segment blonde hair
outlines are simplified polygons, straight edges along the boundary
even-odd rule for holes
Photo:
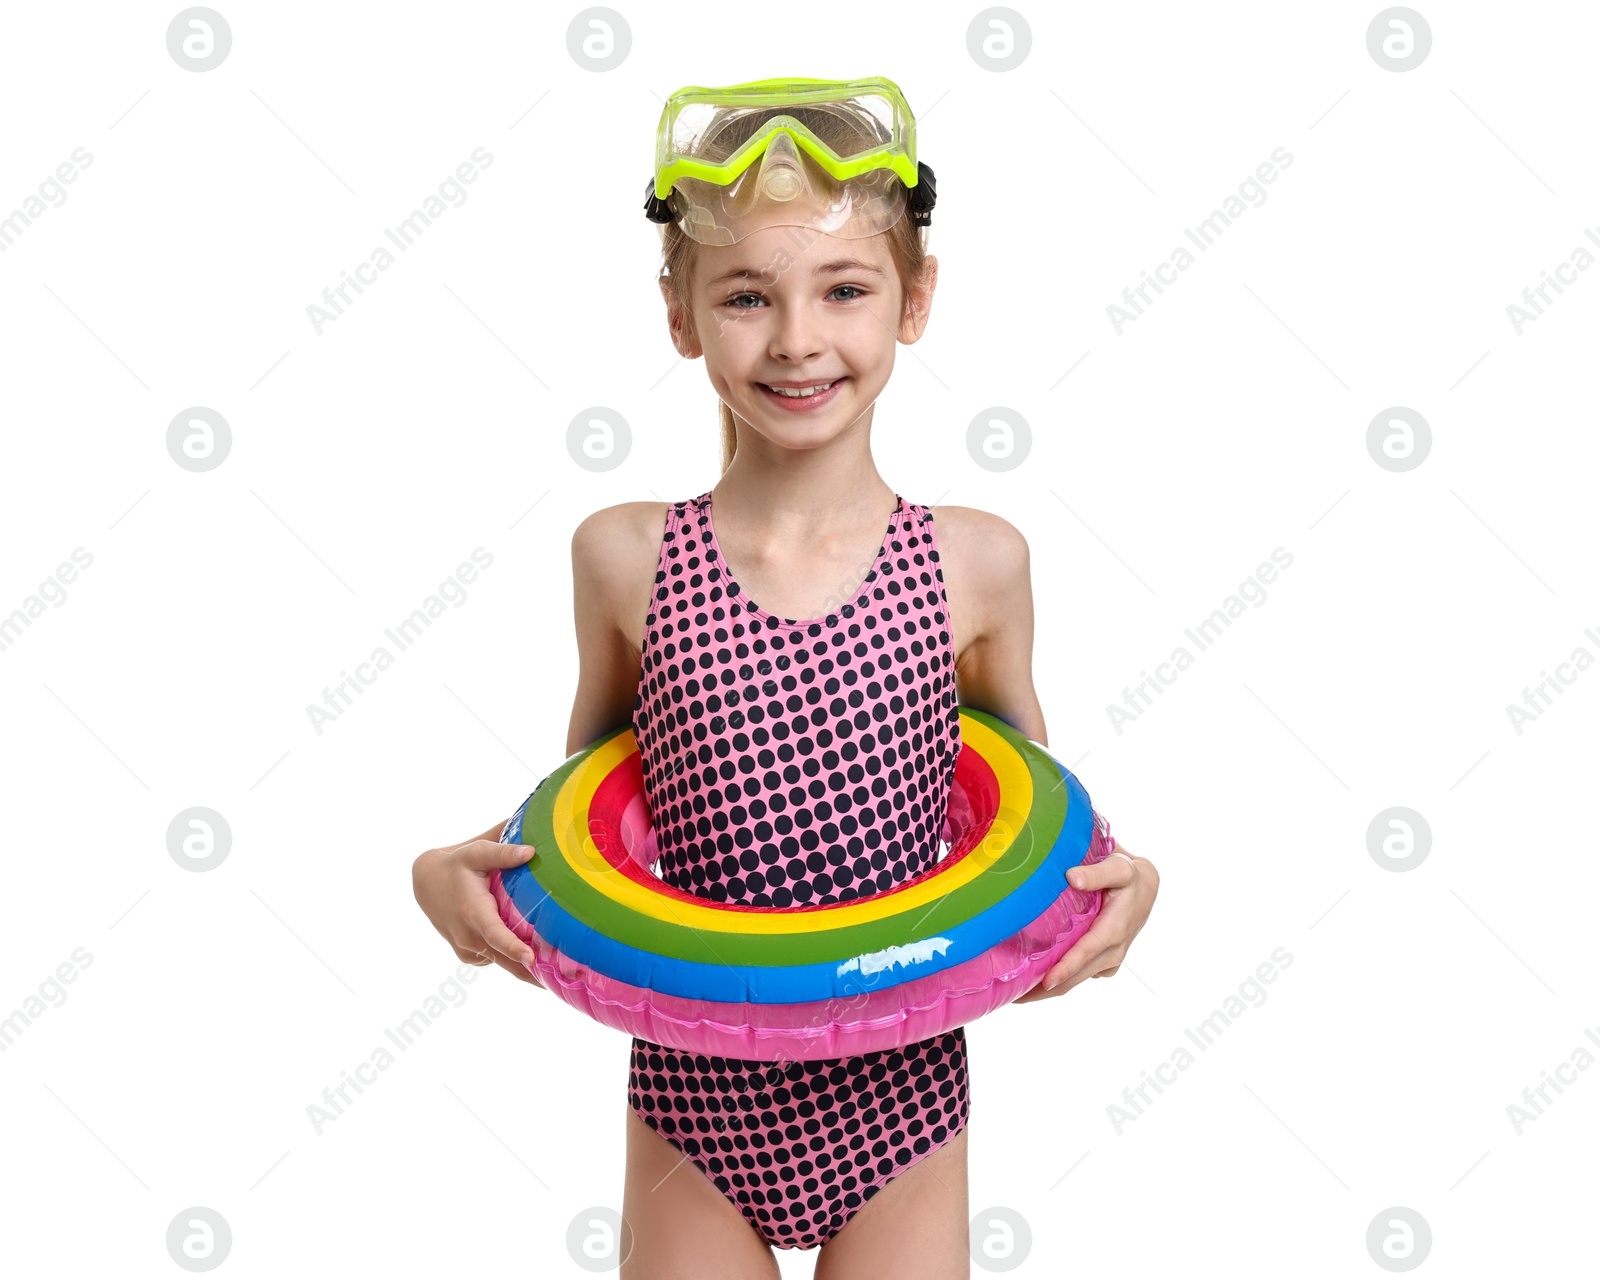
[[[908,209],[888,230],[880,233],[886,240],[902,288],[903,312],[911,306],[912,291],[922,280],[925,271],[927,227],[917,225]],[[686,321],[692,328],[692,276],[696,243],[675,222],[660,224],[663,259],[658,281],[684,309]],[[841,154],[851,154],[882,139],[864,136],[853,122],[827,112],[794,107],[775,108],[798,118]],[[766,117],[752,113],[705,147],[706,158],[714,162],[728,157]],[[721,472],[726,472],[733,459],[738,439],[732,410],[719,398]],[[897,189],[909,203],[909,189],[902,185]]]

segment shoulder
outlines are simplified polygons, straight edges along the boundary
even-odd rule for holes
[[[928,507],[938,525],[941,544],[946,529],[959,538],[990,542],[996,546],[1006,544],[1027,549],[1027,539],[1022,537],[1022,531],[1002,515],[976,507]]]
[[[572,550],[575,563],[581,562],[588,568],[599,570],[605,565],[627,564],[634,553],[645,547],[656,549],[661,541],[670,504],[652,501],[636,501],[617,504],[596,510],[578,523],[572,537]]]
[[[1005,559],[1026,561],[1029,545],[1021,531],[1000,515],[977,508],[958,506],[941,506],[932,508],[942,561],[949,555],[956,558]]]
[[[651,501],[624,502],[599,509],[581,520],[572,534],[571,549],[575,588],[602,595],[617,613],[620,624],[631,628],[631,617],[640,596],[652,592],[670,503]]]
[[[941,569],[951,610],[963,635],[957,638],[958,654],[971,643],[990,633],[1001,619],[1016,614],[1018,595],[1029,595],[1029,548],[1025,535],[1003,516],[977,508],[958,506],[940,506],[932,509]]]

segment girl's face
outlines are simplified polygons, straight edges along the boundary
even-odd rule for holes
[[[863,239],[839,239],[808,228],[777,226],[760,229],[729,246],[695,245],[689,318],[664,286],[674,344],[685,359],[704,355],[711,383],[742,425],[784,447],[814,447],[838,436],[869,413],[893,369],[896,342],[916,342],[926,323],[938,265],[930,256],[925,287],[915,296],[916,308],[908,313],[885,233]],[[774,383],[797,389],[833,384],[809,397],[786,396],[772,389]]]

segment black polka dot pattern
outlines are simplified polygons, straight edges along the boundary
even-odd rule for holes
[[[716,545],[707,495],[671,508],[658,568],[654,606],[647,623],[633,722],[666,882],[714,901],[762,906],[821,905],[886,890],[937,861],[939,830],[960,744],[952,646],[930,511],[901,501],[874,564],[850,601],[824,618],[796,622],[769,615],[743,595]]]
[[[969,1118],[968,1079],[964,1028],[905,1048],[825,1061],[769,1063],[688,1054],[634,1038],[628,1079],[630,1107],[697,1165],[769,1243],[780,1248],[809,1249],[825,1243],[891,1179],[956,1136]]]
[[[940,835],[960,743],[952,642],[931,510],[900,498],[872,567],[844,603],[823,617],[801,620],[772,616],[743,593],[716,544],[709,492],[668,508],[633,720],[664,881],[701,898],[757,906],[821,906],[884,891],[924,871],[941,857]],[[810,1248],[829,1240],[886,1182],[961,1132],[970,1111],[964,1028],[925,1041],[860,1057],[767,1064],[692,1055],[634,1038],[629,1079],[629,1106],[693,1160],[770,1243],[783,1248]]]

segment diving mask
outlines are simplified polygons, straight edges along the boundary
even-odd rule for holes
[[[916,159],[914,120],[903,95],[893,81],[877,77],[851,81],[803,79],[768,80],[720,88],[685,87],[668,98],[658,128],[654,179],[647,185],[645,213],[653,222],[676,222],[690,238],[704,244],[729,245],[766,226],[805,226],[841,238],[863,238],[889,229],[907,212],[920,227],[930,225],[935,193],[933,169]]]

